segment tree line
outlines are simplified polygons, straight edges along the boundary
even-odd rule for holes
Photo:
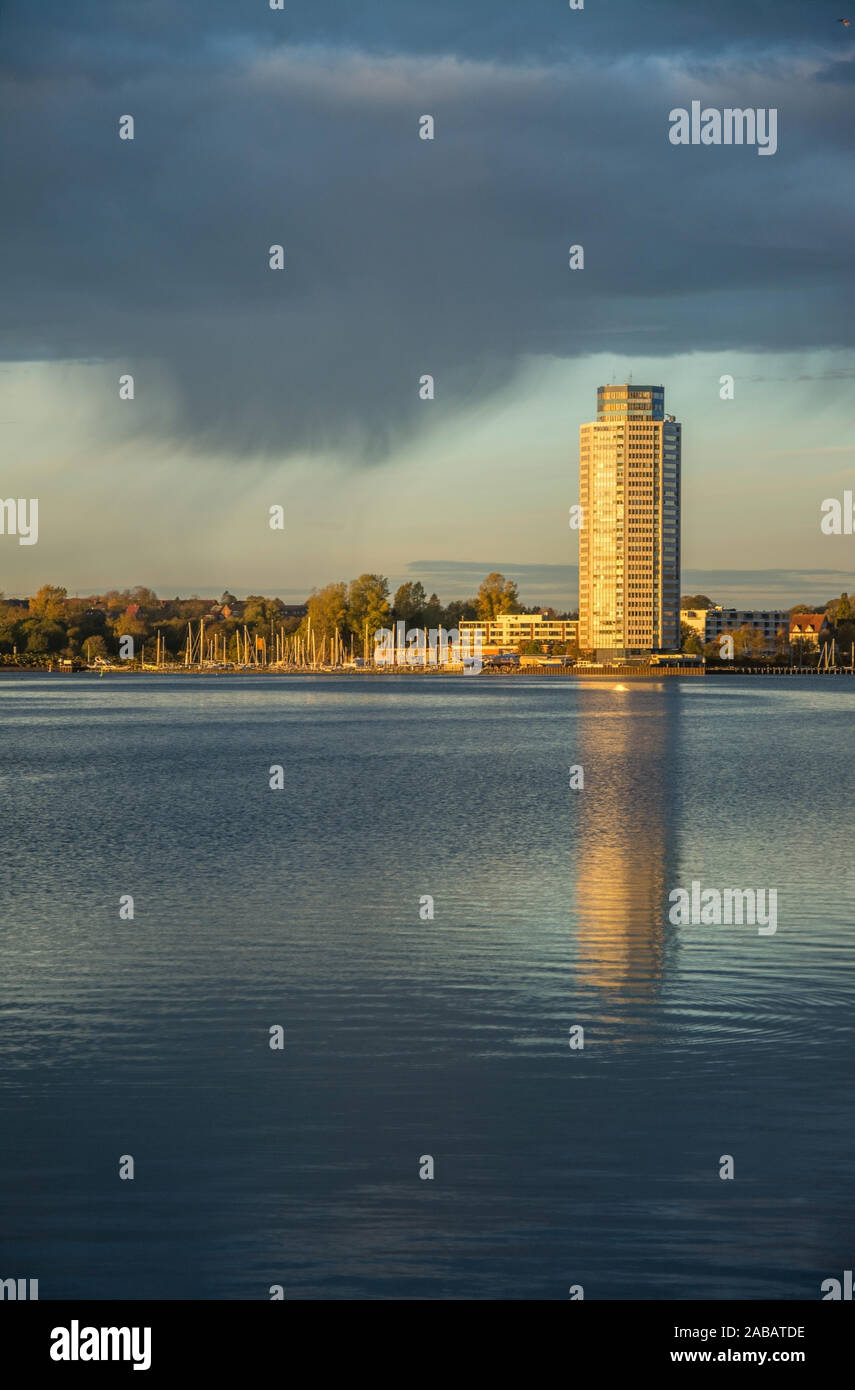
[[[443,604],[435,592],[428,595],[420,581],[406,581],[391,595],[387,577],[367,572],[348,582],[334,582],[313,591],[303,605],[288,605],[279,598],[253,594],[242,600],[226,589],[219,600],[196,597],[163,599],[147,586],[71,598],[62,586],[45,585],[27,600],[0,598],[0,661],[4,664],[41,665],[61,659],[89,662],[119,659],[121,638],[133,637],[135,657],[152,660],[158,647],[167,661],[181,661],[186,647],[188,626],[204,620],[206,629],[219,635],[217,648],[233,661],[245,650],[247,636],[253,650],[257,640],[271,645],[274,633],[313,635],[318,643],[337,634],[341,644],[362,656],[365,642],[380,628],[402,619],[409,627],[454,629],[462,619],[492,619],[504,613],[544,612],[557,617],[553,609],[527,609],[520,603],[517,583],[496,572],[484,577],[475,596]]]

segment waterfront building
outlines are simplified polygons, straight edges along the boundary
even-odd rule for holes
[[[578,620],[554,619],[541,613],[517,614],[505,613],[491,620],[461,620],[459,626],[462,637],[465,632],[481,634],[482,648],[485,654],[516,651],[520,643],[536,642],[545,644],[558,643],[575,643],[578,638]]]
[[[760,632],[763,638],[765,650],[774,651],[778,637],[789,641],[790,616],[787,610],[739,610],[716,605],[707,609],[681,609],[680,615],[681,623],[692,628],[703,643],[715,642],[725,633],[735,633],[738,629],[747,627]]]
[[[580,436],[580,599],[579,644],[582,651],[595,651],[597,660],[643,657],[654,652],[675,652],[680,650],[680,537],[681,425],[664,411],[664,387],[627,384],[598,387],[596,421],[581,425]]]
[[[790,619],[789,634],[791,644],[798,642],[815,647],[829,636],[829,625],[826,613],[794,613]]]

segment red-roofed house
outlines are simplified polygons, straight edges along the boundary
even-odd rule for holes
[[[798,613],[791,615],[789,635],[791,644],[798,642],[808,645],[817,646],[820,640],[826,638],[829,632],[829,624],[825,613]]]

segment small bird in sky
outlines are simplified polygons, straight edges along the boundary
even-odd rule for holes
[[[850,27],[852,21],[847,18],[842,18],[837,21],[846,27]]]

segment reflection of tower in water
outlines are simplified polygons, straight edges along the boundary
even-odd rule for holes
[[[579,719],[579,741],[573,759],[584,767],[585,788],[577,793],[580,830],[576,884],[577,950],[577,980],[580,985],[648,999],[657,995],[663,971],[668,873],[676,858],[673,797],[676,784],[676,725],[680,699],[678,690],[644,682],[623,693],[589,686],[584,693],[592,706]]]

